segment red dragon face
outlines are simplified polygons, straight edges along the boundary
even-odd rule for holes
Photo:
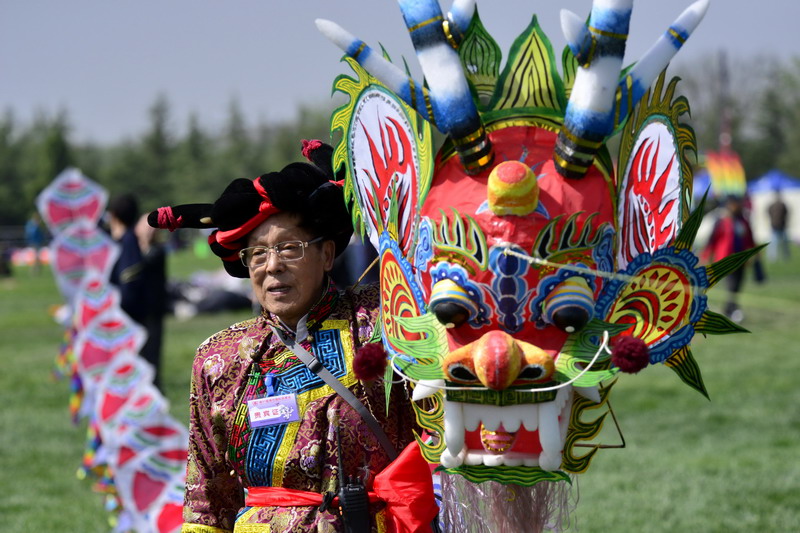
[[[494,164],[478,176],[466,176],[456,156],[437,161],[431,186],[422,211],[421,232],[430,232],[431,253],[425,262],[418,262],[421,286],[430,311],[447,330],[448,352],[442,361],[445,390],[446,449],[439,460],[449,468],[471,465],[542,466],[550,471],[559,468],[565,433],[559,426],[568,424],[571,405],[571,387],[567,386],[559,396],[555,369],[566,340],[592,320],[596,296],[601,290],[604,279],[587,273],[609,266],[614,218],[613,185],[594,166],[583,180],[566,180],[555,172],[551,156],[557,135],[539,128],[511,127],[495,131],[489,135],[495,152]],[[561,265],[574,265],[578,270],[564,270]],[[529,392],[539,387],[550,389],[540,393]]]
[[[420,438],[424,457],[471,482],[494,481],[531,486],[543,481],[568,480],[568,473],[584,472],[594,454],[604,415],[586,418],[590,409],[604,409],[611,385],[601,385],[620,371],[636,372],[648,364],[667,363],[688,385],[705,392],[688,344],[696,328],[711,334],[735,327],[706,312],[705,292],[734,262],[702,268],[690,250],[701,214],[689,215],[691,172],[687,153],[695,151],[693,133],[679,118],[689,110],[684,98],[675,96],[676,79],[666,85],[660,76],[651,92],[646,90],[670,56],[668,39],[620,79],[621,56],[595,63],[595,52],[622,54],[610,35],[627,34],[627,28],[608,28],[590,35],[579,16],[566,21],[575,38],[558,61],[535,19],[517,39],[501,72],[499,48],[474,13],[449,13],[447,23],[433,0],[402,1],[400,6],[426,76],[421,84],[367,45],[330,21],[318,21],[318,27],[344,50],[356,77],[339,76],[334,88],[350,97],[332,116],[332,131],[341,139],[334,151],[334,167],[346,170],[345,193],[352,205],[355,226],[379,250],[383,341],[392,362],[385,377],[388,391],[393,372],[414,383],[414,399],[428,402],[416,405],[418,421],[431,438]],[[686,38],[706,8],[701,1],[684,12],[669,33]],[[609,347],[623,335],[640,348],[615,359]],[[604,141],[613,133],[622,133],[616,166]],[[623,17],[601,15],[611,4],[597,7],[598,24],[625,22]],[[448,136],[434,156],[431,124]],[[595,448],[584,454],[575,453],[578,441]]]

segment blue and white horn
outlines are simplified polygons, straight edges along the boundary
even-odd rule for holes
[[[595,153],[618,124],[623,122],[657,76],[667,65],[699,23],[709,6],[709,0],[699,0],[686,9],[625,77],[619,80],[632,10],[633,0],[594,0],[588,28],[576,14],[564,9],[561,14],[562,29],[572,51],[580,65],[567,107],[564,121],[555,147],[554,160],[558,172],[565,177],[582,178],[593,163]]]
[[[443,29],[448,40],[455,50],[461,42],[475,12],[476,0],[454,0],[450,10],[447,15],[443,25]]]
[[[617,99],[619,110],[614,126],[624,121],[634,106],[642,97],[659,74],[664,69],[694,31],[704,16],[710,4],[710,0],[699,0],[686,9],[667,30],[642,57],[619,84],[621,95]]]
[[[332,22],[320,19],[316,21],[318,29],[327,37],[422,116],[443,133],[450,136],[466,172],[472,175],[478,174],[491,164],[493,157],[492,148],[471,94],[456,48],[475,10],[474,0],[457,0],[447,18],[444,17],[436,0],[400,0],[399,5],[418,57],[428,88],[419,83],[374,51],[362,41]]]

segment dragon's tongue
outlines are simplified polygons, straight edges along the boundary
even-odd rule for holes
[[[488,452],[494,454],[503,454],[512,448],[516,439],[516,433],[512,432],[505,432],[502,423],[496,431],[488,431],[481,425],[480,433],[482,446]]]

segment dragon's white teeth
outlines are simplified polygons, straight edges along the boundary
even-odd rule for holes
[[[467,431],[476,431],[479,427],[481,423],[481,418],[484,413],[483,410],[472,404],[464,404],[464,429]]]
[[[523,458],[523,465],[526,467],[536,467],[539,465],[538,456],[531,456]]]
[[[464,427],[463,404],[458,402],[450,402],[444,399],[444,434],[446,447],[450,454],[455,457],[461,452],[464,446]]]
[[[547,471],[552,471],[556,470],[560,467],[562,460],[561,453],[551,454],[546,453],[543,451],[539,456],[539,467]]]
[[[484,454],[480,453],[466,453],[463,463],[467,465],[472,466],[482,465],[484,460]]]
[[[505,418],[502,422],[503,430],[512,433],[514,433],[518,431],[521,425],[521,420],[517,416],[512,418]]]
[[[464,428],[468,431],[474,431],[478,429],[481,423],[483,423],[484,428],[490,431],[495,431],[503,421],[504,408],[492,405],[467,404],[463,404],[464,414]]]
[[[503,407],[471,404],[463,404],[464,430],[469,431],[478,430],[482,422],[485,429],[489,431],[496,431],[502,423],[504,431],[517,432],[522,424],[530,431],[536,430],[538,423],[538,406],[529,404]]]
[[[593,386],[591,387],[574,387],[575,392],[579,394],[585,398],[590,400],[596,403],[600,403],[601,399],[599,392],[598,386]]]
[[[490,431],[497,431],[502,421],[500,416],[496,416],[500,413],[493,413],[489,411],[487,416],[482,417],[482,423],[485,430]]]
[[[569,424],[569,411],[573,396],[571,387],[563,387],[557,394],[555,400],[551,402],[500,407],[491,405],[479,405],[445,401],[444,410],[444,428],[446,448],[443,452],[440,461],[447,469],[463,465],[473,465],[498,466],[500,465],[533,467],[538,466],[546,470],[557,470],[561,465],[563,443]],[[503,430],[514,433],[523,425],[529,431],[537,430],[542,451],[539,456],[525,456],[512,453],[500,454],[491,454],[480,451],[468,451],[465,447],[465,431],[476,431],[482,424],[485,431],[497,431],[502,424]],[[559,414],[563,415],[559,421]]]
[[[559,428],[560,444],[559,449],[563,448],[563,444],[569,427],[570,419],[568,414],[571,410],[572,403],[574,396],[571,385],[562,389],[560,389],[556,399],[559,411],[562,415],[559,420]],[[563,398],[561,395],[563,391],[564,393]]]
[[[537,405],[533,405],[531,406],[527,406],[528,408],[523,411],[521,419],[525,429],[532,432],[538,430],[539,418],[539,409]]]
[[[569,398],[565,405],[561,410],[562,415],[561,416],[559,422],[561,444],[560,446],[563,450],[563,444],[566,439],[566,437],[569,427],[570,421],[570,417],[569,413],[571,412],[574,395],[570,394]]]
[[[539,405],[539,437],[542,450],[539,461],[540,467],[546,470],[555,470],[560,466],[561,458],[561,451],[563,444],[561,437],[558,417],[559,411],[556,406],[556,402],[547,402]],[[552,466],[556,461],[556,457],[558,465]]]
[[[501,412],[501,418],[504,430],[511,433],[518,431],[522,422],[521,417],[522,412],[526,409],[533,409],[536,407],[521,405],[511,406],[504,408]]]
[[[511,467],[522,466],[523,462],[523,458],[521,457],[505,457],[504,462],[505,465]]]
[[[501,455],[496,455],[488,454],[483,456],[483,463],[485,466],[496,467],[505,464],[504,457]]]
[[[442,453],[440,457],[440,464],[446,468],[456,468],[460,466],[464,463],[464,454],[462,453],[455,456],[451,455],[449,451],[446,448]]]
[[[558,389],[554,402],[555,406],[558,411],[561,411],[569,400],[572,398],[572,385],[568,385]]]
[[[464,464],[471,466],[485,465],[488,466],[499,466],[503,464],[503,455],[493,455],[478,451],[478,452],[467,452],[464,459]]]
[[[412,400],[417,401],[432,396],[441,390],[445,385],[444,379],[437,379],[435,380],[420,380],[416,385],[413,391]]]
[[[538,466],[538,457],[533,455],[527,456],[516,454],[502,454],[502,455],[486,453],[482,451],[474,451],[465,453],[463,464],[471,466],[483,465],[492,467],[503,466],[503,465],[512,467],[523,466],[533,467]]]

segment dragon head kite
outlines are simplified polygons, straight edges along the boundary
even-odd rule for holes
[[[457,0],[445,16],[435,0],[398,1],[426,79],[422,83],[331,21],[317,20],[318,29],[344,50],[355,77],[340,75],[333,87],[350,98],[332,117],[332,131],[342,134],[334,154],[334,165],[347,171],[345,190],[357,229],[379,250],[383,341],[391,359],[386,382],[394,371],[415,383],[414,400],[429,398],[425,408],[417,407],[418,421],[433,438],[419,438],[426,459],[451,476],[473,484],[491,481],[524,487],[571,480],[569,474],[585,471],[599,446],[591,444],[601,428],[605,412],[614,375],[663,362],[691,387],[707,394],[689,344],[695,332],[726,333],[742,329],[707,308],[705,291],[755,252],[748,251],[703,268],[691,249],[702,215],[702,205],[690,214],[692,170],[688,159],[697,155],[693,130],[680,119],[689,109],[686,99],[675,95],[677,80],[666,83],[662,71],[702,18],[709,0],[701,0],[687,8],[632,69],[621,65],[633,0],[596,0],[588,21],[566,11],[561,15],[568,44],[557,63],[551,44],[534,18],[513,44],[503,69],[499,47],[482,25],[473,1]],[[616,166],[605,141],[622,134]],[[447,136],[438,153],[433,152],[432,125]]]

